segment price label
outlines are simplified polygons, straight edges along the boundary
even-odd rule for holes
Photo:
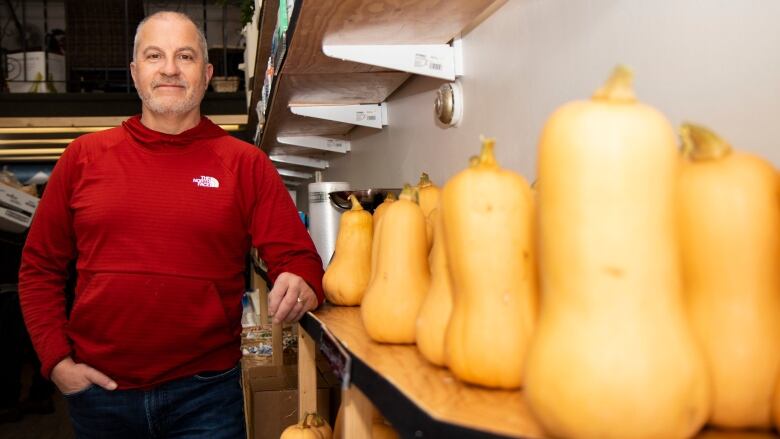
[[[324,328],[323,329],[319,345],[320,350],[328,362],[334,374],[340,379],[343,389],[347,389],[350,383],[351,363],[351,357],[336,339]]]

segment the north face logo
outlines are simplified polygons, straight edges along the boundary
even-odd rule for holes
[[[204,187],[219,188],[219,182],[216,178],[208,176],[201,176],[198,178],[194,178],[192,181],[199,187]]]

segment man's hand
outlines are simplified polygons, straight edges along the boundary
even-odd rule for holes
[[[69,356],[58,363],[52,370],[50,378],[64,395],[77,392],[86,388],[92,384],[102,387],[107,390],[115,390],[117,386],[116,382],[101,372],[83,363],[75,363]]]
[[[272,289],[269,294],[269,312],[273,317],[274,323],[288,323],[297,322],[307,312],[314,309],[318,306],[318,300],[315,293],[311,288],[300,276],[287,272],[283,272],[277,278]]]

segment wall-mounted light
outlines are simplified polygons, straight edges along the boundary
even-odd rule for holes
[[[463,97],[462,88],[459,81],[443,84],[437,91],[434,106],[434,110],[438,120],[443,124],[447,126],[457,126],[461,121],[463,113]]]

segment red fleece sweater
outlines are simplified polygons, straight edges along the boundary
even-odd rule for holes
[[[271,279],[286,271],[299,275],[314,289],[322,303],[322,265],[316,251],[276,170],[262,151],[231,136],[204,117],[196,127],[178,135],[168,135],[145,128],[137,115],[113,129],[80,137],[70,144],[56,165],[33,220],[25,246],[19,280],[19,292],[25,320],[46,377],[61,359],[71,355],[75,361],[87,363],[116,380],[120,388],[144,388],[202,371],[227,369],[240,359],[241,299],[244,289],[245,256],[252,245],[268,266]],[[64,290],[67,263],[76,258],[78,274],[75,305],[66,320]]]

